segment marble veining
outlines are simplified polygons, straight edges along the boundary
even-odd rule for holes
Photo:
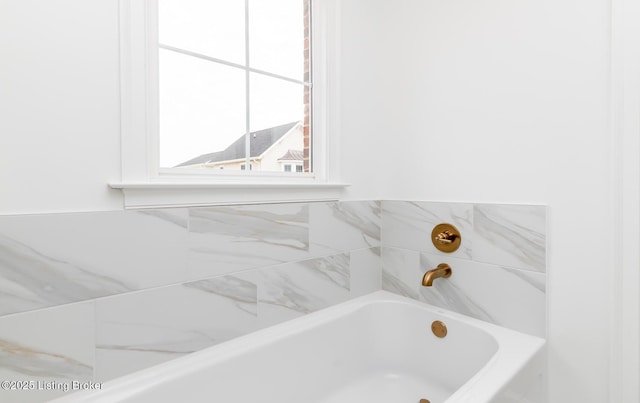
[[[498,321],[485,309],[477,302],[467,296],[464,290],[460,289],[455,283],[451,282],[443,281],[432,287],[422,287],[419,291],[419,300],[437,306],[459,313],[492,323],[498,323]]]
[[[26,375],[42,378],[64,378],[74,380],[80,380],[91,379],[93,372],[92,367],[74,359],[63,355],[39,350],[27,347],[13,341],[0,339],[0,360],[3,370],[7,370]]]
[[[257,286],[255,283],[233,275],[229,275],[210,279],[202,280],[184,284],[184,286],[200,290],[209,293],[211,293],[230,300],[237,308],[255,316],[257,313]]]
[[[247,333],[214,326],[215,315],[211,315],[207,320],[201,318],[198,323],[194,323],[189,326],[183,324],[165,325],[146,323],[134,324],[128,323],[101,323],[98,329],[99,342],[96,346],[95,380],[102,382],[185,355],[189,354]],[[183,316],[189,316],[189,311],[184,311]],[[116,332],[122,333],[120,337],[114,336]]]
[[[546,267],[545,238],[545,210],[544,206],[492,205],[475,205],[474,210],[474,229],[476,236],[476,246],[474,250],[474,260],[516,268],[526,269],[544,272]]]
[[[107,276],[90,271],[75,264],[52,256],[48,256],[29,246],[8,237],[0,235],[0,302],[0,314],[7,314],[79,301],[115,294],[132,290],[133,286]]]
[[[102,350],[116,350],[132,352],[155,353],[173,355],[182,355],[194,352],[207,347],[238,336],[242,334],[218,327],[211,326],[206,329],[177,329],[172,325],[145,324],[145,332],[150,333],[156,332],[159,337],[155,340],[149,339],[144,341],[119,344],[98,343],[95,348]],[[128,333],[140,332],[140,329],[133,325],[114,322],[115,323],[103,323],[103,326],[109,326]]]
[[[258,303],[276,306],[292,311],[303,314],[309,313],[343,301],[349,298],[350,281],[349,254],[345,253],[333,256],[286,264],[262,270],[262,281],[259,285]]]
[[[188,228],[188,224],[189,218],[188,209],[184,208],[168,208],[166,209],[144,209],[133,212],[130,213],[135,214],[139,214],[162,220],[175,225],[181,228],[186,229]]]
[[[419,261],[420,257],[419,252],[389,247],[381,247],[382,273],[382,289],[388,291],[414,299],[419,299],[418,288],[422,275]]]
[[[381,207],[379,201],[362,201],[360,202],[338,202],[332,203],[333,213],[336,218],[350,225],[359,231],[367,246],[374,247],[380,245],[380,233]]]
[[[296,311],[304,314],[309,313],[322,308],[326,304],[322,298],[312,294],[307,293],[298,287],[294,279],[286,273],[280,273],[277,277],[270,279],[269,288],[265,290],[259,302],[278,306]]]
[[[314,259],[299,263],[309,269],[310,273],[326,281],[331,282],[337,286],[348,290],[350,285],[350,272],[349,270],[350,258],[348,254],[340,254],[322,258]]]
[[[381,289],[381,247],[363,248],[349,252],[350,292],[352,298],[353,298],[377,291]]]
[[[515,269],[503,268],[503,270],[507,270],[510,274],[519,278],[520,280],[525,282],[539,291],[544,294],[546,293],[546,275],[543,273],[539,273],[523,270]]]
[[[166,345],[162,345],[156,348],[150,345],[112,345],[100,344],[96,345],[96,349],[101,350],[123,351],[130,352],[136,352],[165,354],[172,355],[181,356],[187,353],[194,352],[192,351],[173,351],[166,348]]]
[[[100,380],[110,379],[140,368],[166,361],[176,356],[190,353],[248,333],[257,329],[257,286],[254,273],[240,273],[233,275],[223,276],[106,298],[96,301],[97,345],[96,370]]]
[[[230,243],[242,243],[258,241],[273,245],[300,250],[308,250],[309,244],[309,206],[304,204],[237,206],[223,206],[207,208],[192,208],[189,212],[189,231],[193,233],[215,234],[231,237]]]
[[[310,246],[308,258],[326,256],[347,252],[363,248],[368,248],[379,245],[380,241],[379,204],[374,202],[360,201],[347,201],[345,202],[322,202],[309,204],[310,218],[309,224],[310,232]]]
[[[382,290],[388,291],[400,295],[405,296],[409,298],[415,299],[419,299],[419,295],[412,286],[407,284],[400,279],[389,270],[382,270],[382,284],[381,286]]]
[[[192,239],[189,251],[189,277],[200,278],[215,275],[227,274],[247,269],[277,264],[286,262],[287,260],[284,256],[274,255],[270,255],[264,243],[260,245],[248,244],[244,248],[237,245],[225,245],[230,247],[224,251],[225,243],[205,239],[197,240]]]
[[[193,279],[233,273],[243,270],[309,258],[309,204],[291,203],[293,204],[242,206],[221,206],[202,208],[193,208],[189,210],[189,239],[188,276]]]

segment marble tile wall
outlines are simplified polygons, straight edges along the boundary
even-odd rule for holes
[[[293,203],[43,215],[0,216],[0,380],[27,380],[36,382],[36,392],[0,390],[0,401],[41,401],[60,395],[74,381],[102,382],[382,288],[530,334],[545,335],[545,208],[538,206],[527,206],[391,201],[349,201],[345,202]],[[462,248],[451,255],[436,251],[429,240],[432,226],[441,222],[451,222],[463,232]],[[424,270],[445,261],[454,268],[454,275],[427,288],[419,285]]]
[[[2,384],[0,391],[0,401],[28,403],[45,401],[72,389],[72,382],[83,383],[93,381],[94,355],[94,312],[93,302],[89,301],[52,308],[5,316],[0,319],[0,380]]]
[[[83,213],[11,216],[0,216],[0,380],[23,380],[31,382],[37,390],[0,390],[0,401],[43,401],[61,394],[76,381],[102,382],[337,303],[380,289],[380,201],[350,201],[337,202],[273,204]]]
[[[546,206],[396,201],[383,201],[381,230],[382,284],[383,289],[522,332],[546,337]],[[461,247],[453,253],[442,253],[435,248],[430,240],[432,227],[441,222],[451,223],[459,229],[462,235]],[[453,268],[453,275],[448,279],[436,279],[432,287],[422,287],[421,278],[427,270],[435,267],[440,263],[447,263]]]

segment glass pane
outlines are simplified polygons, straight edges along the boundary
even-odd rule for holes
[[[159,43],[244,65],[245,61],[245,5],[243,0],[158,0],[159,14]]]
[[[305,49],[305,4],[309,0],[251,0],[249,4],[250,63],[251,67],[303,81],[304,77]]]
[[[210,162],[207,167],[219,168],[214,162],[221,159],[244,158],[244,148],[237,150],[230,146],[244,135],[246,124],[245,111],[245,71],[237,69],[185,55],[161,49],[159,53],[159,63],[160,163],[160,167],[173,167],[191,161],[188,165],[200,164]],[[225,151],[214,155],[208,155],[194,161],[194,158],[220,151]]]
[[[251,128],[251,156],[254,163],[254,170],[283,172],[285,164],[303,163],[304,151],[304,131],[303,127],[305,110],[304,103],[304,86],[302,85],[258,74],[252,73],[250,78]]]

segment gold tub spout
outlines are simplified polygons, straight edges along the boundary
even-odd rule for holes
[[[422,281],[422,286],[432,286],[433,280],[437,278],[449,278],[452,274],[452,270],[450,266],[445,263],[441,263],[434,269],[427,271],[424,275]]]

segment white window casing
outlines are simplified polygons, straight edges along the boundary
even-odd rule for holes
[[[313,72],[312,115],[314,173],[298,173],[214,170],[160,169],[158,158],[158,106],[157,0],[120,0],[121,137],[122,181],[109,183],[109,187],[123,190],[125,208],[141,208],[246,203],[330,200],[338,199],[346,185],[339,180],[339,93],[340,89],[339,64],[339,0],[314,0],[311,4],[312,68]]]

